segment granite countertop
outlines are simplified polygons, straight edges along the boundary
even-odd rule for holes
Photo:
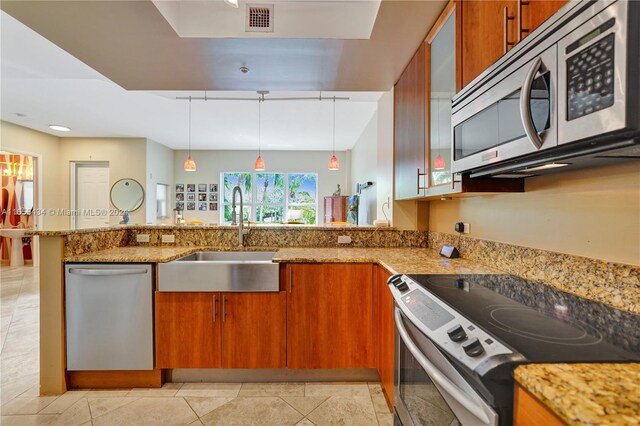
[[[273,262],[282,263],[378,263],[393,273],[419,274],[456,273],[473,274],[503,273],[502,272],[468,260],[460,259],[446,259],[440,256],[436,250],[430,249],[400,248],[284,248],[280,249],[263,247],[258,248],[244,247],[244,251],[278,251]],[[227,248],[214,247],[134,246],[112,248],[78,255],[69,256],[65,258],[65,262],[100,263],[145,263],[168,262],[197,251],[234,251]]]
[[[25,236],[64,236],[68,235],[125,230],[200,230],[215,229],[238,230],[237,226],[210,224],[190,224],[172,225],[115,225],[106,227],[77,229],[61,229],[39,230],[35,229],[27,230]],[[265,224],[250,224],[251,229],[265,229],[269,230],[278,229],[324,230],[329,230],[333,231],[342,229],[365,230],[392,231],[397,231],[397,228],[393,227],[360,226],[348,224],[333,224],[314,225],[292,224],[277,224],[273,225]]]
[[[515,369],[515,379],[525,389],[537,398],[562,419],[570,425],[640,425],[640,364],[595,364],[585,363],[583,364],[533,364],[520,366]]]

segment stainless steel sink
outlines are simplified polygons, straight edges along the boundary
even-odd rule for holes
[[[279,292],[279,269],[278,264],[271,262],[276,252],[222,252],[208,251],[194,253],[167,263],[160,263],[158,267],[158,285],[159,291],[184,292],[194,292],[198,291],[211,292],[219,291],[230,292]]]

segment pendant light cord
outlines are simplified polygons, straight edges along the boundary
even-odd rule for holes
[[[334,95],[333,102],[333,154],[335,157],[335,144],[336,124],[336,109],[335,111],[336,106],[335,101],[336,103],[336,98]]]
[[[261,107],[262,99],[259,99],[259,140],[259,158],[261,155]],[[264,94],[263,97],[264,99]]]
[[[191,97],[189,97],[189,157],[191,157]]]

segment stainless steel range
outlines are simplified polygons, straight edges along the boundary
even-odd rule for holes
[[[540,283],[532,282],[510,275],[394,275],[387,281],[395,300],[396,346],[396,372],[394,393],[396,425],[508,425],[512,422],[513,368],[522,363],[575,362],[619,362],[640,361],[640,316],[571,295]]]

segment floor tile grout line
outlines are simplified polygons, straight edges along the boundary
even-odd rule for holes
[[[285,397],[279,396],[278,397],[293,409],[301,415],[303,416],[303,419],[307,417],[306,416],[290,404],[283,398]],[[302,420],[301,418],[300,422]],[[304,395],[303,397],[305,397]]]

